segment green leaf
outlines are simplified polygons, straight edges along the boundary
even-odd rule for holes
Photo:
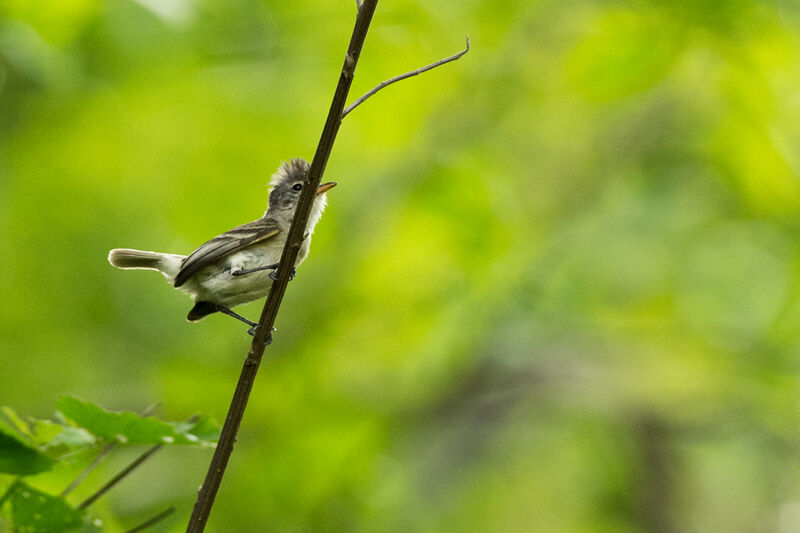
[[[38,444],[47,444],[64,430],[64,426],[47,420],[33,420],[34,438]]]
[[[16,433],[6,424],[0,422],[0,472],[18,475],[30,475],[50,470],[56,462],[42,453],[36,448],[20,439]]]
[[[5,406],[1,410],[18,432],[28,438],[34,447],[53,458],[65,453],[92,446],[96,440],[94,436],[84,429],[65,425],[44,419],[35,419],[28,417],[26,421],[16,413],[12,408]],[[17,439],[24,443],[28,442],[24,439]]]
[[[16,531],[57,533],[71,530],[81,525],[82,519],[82,512],[72,507],[61,498],[42,492],[20,481],[11,487],[5,498],[10,508],[9,514],[11,523]]]
[[[218,440],[221,432],[221,428],[213,418],[207,415],[201,415],[196,420],[189,422],[172,423],[178,433],[185,434],[191,441],[194,437],[200,441],[216,443]]]
[[[3,414],[6,416],[16,430],[20,433],[33,440],[35,440],[35,438],[28,423],[25,422],[11,407],[3,406],[2,409]]]
[[[69,397],[62,397],[57,404],[59,411],[67,418],[79,426],[102,438],[130,444],[207,444],[217,439],[219,428],[209,417],[202,417],[192,425],[180,424],[171,424],[152,417],[144,417],[132,412],[114,412],[106,410],[94,404]]]
[[[46,443],[47,449],[65,446],[68,450],[73,450],[77,448],[86,448],[95,444],[96,440],[93,434],[82,428],[68,426],[62,428],[62,430]]]
[[[90,448],[95,444],[97,439],[89,432],[85,429],[71,426],[61,426],[57,424],[52,424],[61,429],[58,433],[44,445],[44,449],[49,456],[59,457],[59,460],[70,462],[67,457],[77,458],[73,452]],[[43,421],[36,421],[38,423]]]

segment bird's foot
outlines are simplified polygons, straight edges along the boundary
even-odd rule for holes
[[[257,324],[248,329],[247,332],[249,335],[254,337],[257,326]],[[269,345],[272,343],[273,337],[272,332],[271,332],[268,337],[267,340],[266,344]],[[273,327],[272,331],[277,331],[277,329]]]
[[[277,281],[278,280],[277,273],[277,269],[276,267],[273,271],[268,274],[268,275],[273,281]],[[289,277],[289,281],[293,280],[295,278],[296,274],[296,268],[293,268],[291,272]]]

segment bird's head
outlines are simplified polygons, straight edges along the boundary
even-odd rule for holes
[[[294,158],[288,162],[284,162],[272,176],[270,183],[269,204],[267,215],[288,221],[292,219],[304,187],[308,185],[306,179],[307,172],[310,166],[306,160],[299,158]],[[307,225],[307,232],[312,232],[314,226],[319,219],[326,205],[326,192],[338,184],[335,182],[328,182],[318,186],[315,195],[314,201]]]

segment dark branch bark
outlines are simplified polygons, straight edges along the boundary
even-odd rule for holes
[[[470,48],[470,41],[467,35],[465,49],[453,55],[420,68],[394,77],[382,82],[359,98],[342,112],[342,119],[354,109],[376,93],[382,89],[394,83],[417,75],[447,63],[457,60],[468,52]]]
[[[164,519],[170,515],[175,512],[175,507],[171,507],[158,514],[139,525],[127,531],[126,533],[136,533],[145,530],[145,529],[154,525]]]
[[[259,321],[251,346],[243,366],[221,435],[204,482],[199,492],[187,529],[187,533],[198,533],[204,530],[235,442],[254,380],[267,344],[299,250],[303,241],[307,220],[313,203],[314,195],[326,167],[341,121],[342,114],[355,70],[378,0],[364,0],[359,7],[355,25],[332,103],[312,162],[306,177],[307,186],[303,189],[283,251],[277,271]]]
[[[163,445],[159,444],[150,448],[138,457],[96,492],[84,501],[77,507],[80,509],[84,509],[93,503],[111,489],[124,478],[162,447]]]

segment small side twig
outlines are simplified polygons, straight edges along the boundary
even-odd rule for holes
[[[84,509],[93,503],[111,489],[124,478],[162,447],[162,444],[157,444],[146,451],[138,457],[110,480],[97,491],[78,506],[79,509]]]
[[[126,533],[136,533],[142,531],[147,528],[159,522],[175,512],[175,507],[171,507],[156,515],[139,525],[127,531]]]
[[[409,72],[391,78],[382,82],[360,97],[343,111],[341,115],[342,119],[354,109],[376,93],[382,89],[392,84],[417,75],[447,63],[457,60],[468,52],[470,48],[470,43],[469,36],[467,36],[465,49],[451,56],[444,58],[425,66]]]

